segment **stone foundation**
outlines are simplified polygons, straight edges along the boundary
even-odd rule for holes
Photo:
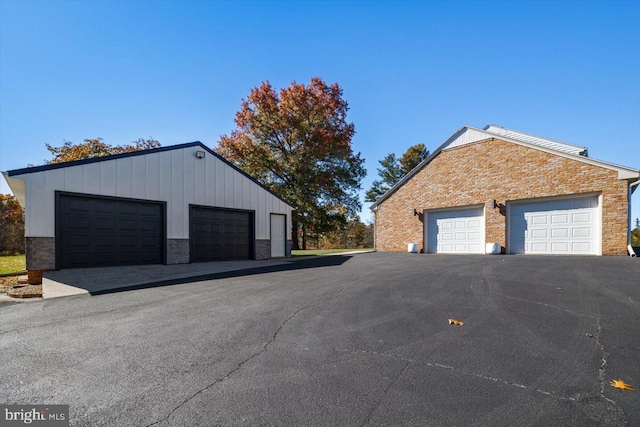
[[[29,270],[39,271],[54,270],[56,269],[55,260],[55,238],[51,237],[26,237],[26,269]]]
[[[271,241],[267,239],[261,240],[255,239],[255,252],[254,260],[260,260],[271,259]]]
[[[189,239],[167,239],[167,252],[166,261],[167,265],[176,264],[188,264],[190,261],[190,254]]]

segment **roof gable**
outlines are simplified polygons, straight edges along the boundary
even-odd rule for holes
[[[424,160],[369,207],[373,210],[431,162],[438,155],[445,150],[493,138],[539,150],[552,154],[612,170],[617,171],[619,179],[631,179],[640,177],[640,171],[630,168],[594,159],[587,157],[587,148],[568,144],[553,140],[536,136],[494,125],[488,125],[482,130],[465,125],[457,131]]]
[[[192,147],[199,147],[214,156],[239,173],[246,177],[293,209],[296,209],[280,196],[271,190],[241,169],[199,141],[162,147],[125,153],[113,155],[95,157],[87,159],[37,166],[12,170],[2,173],[6,179],[11,178],[18,178],[22,175],[26,175],[49,170],[64,168],[114,160],[130,157],[139,156],[162,152],[182,149]]]

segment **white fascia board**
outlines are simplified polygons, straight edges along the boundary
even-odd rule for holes
[[[21,206],[25,209],[25,180],[20,178],[10,177],[7,172],[2,172],[2,174],[9,187]]]

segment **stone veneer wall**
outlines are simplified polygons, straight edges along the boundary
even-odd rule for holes
[[[254,260],[263,260],[271,258],[271,243],[270,239],[255,239],[255,248],[254,255],[255,253]]]
[[[190,261],[190,250],[189,239],[167,239],[167,253],[166,257],[167,265],[174,264],[188,264]]]
[[[443,151],[392,195],[380,204],[375,214],[375,245],[377,251],[406,251],[408,242],[419,242],[423,250],[423,224],[418,216],[412,215],[415,208],[419,212],[429,209],[485,204],[486,242],[498,242],[506,248],[506,219],[503,212],[493,207],[493,200],[503,204],[510,200],[599,192],[602,196],[602,255],[626,255],[628,229],[628,181],[618,179],[618,172],[494,138],[484,140]]]
[[[55,270],[55,238],[51,237],[26,237],[26,270]]]

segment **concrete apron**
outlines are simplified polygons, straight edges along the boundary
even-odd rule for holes
[[[289,258],[285,259],[230,261],[222,261],[188,264],[166,265],[151,265],[93,268],[70,269],[66,270],[44,272],[42,282],[44,299],[86,294],[103,293],[138,287],[151,286],[155,283],[177,280],[228,272],[287,264],[295,261]]]

